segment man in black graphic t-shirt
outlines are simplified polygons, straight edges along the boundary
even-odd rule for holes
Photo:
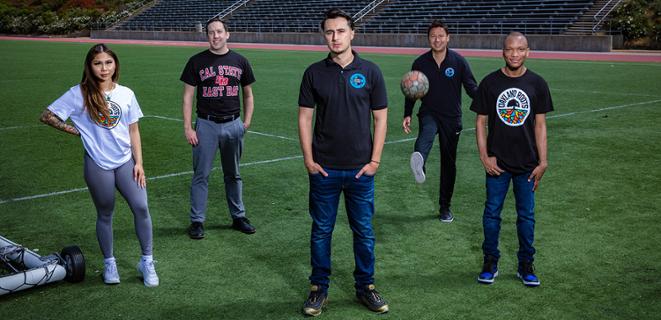
[[[206,218],[208,191],[208,179],[216,152],[220,149],[220,155],[229,212],[233,220],[232,228],[251,235],[255,230],[246,217],[242,196],[242,182],[239,170],[239,163],[243,147],[243,137],[251,122],[254,106],[251,84],[255,81],[251,66],[245,58],[227,47],[228,32],[225,22],[217,18],[208,21],[206,27],[209,49],[197,54],[190,58],[183,71],[180,80],[184,83],[183,106],[184,131],[187,140],[193,147],[193,163],[194,171],[191,187],[191,209],[190,214],[191,224],[188,230],[189,236],[194,239],[204,238],[203,224]],[[193,96],[197,101],[195,129],[191,126]],[[239,94],[241,89],[244,110],[243,122],[240,117],[241,100]]]
[[[506,66],[486,76],[480,84],[477,94],[470,109],[477,113],[476,132],[479,155],[486,172],[487,197],[483,217],[484,240],[483,245],[484,262],[482,271],[478,277],[479,283],[492,284],[498,274],[497,262],[500,256],[498,245],[502,207],[511,180],[516,200],[517,220],[517,231],[519,243],[517,275],[526,286],[538,286],[540,282],[534,271],[533,264],[535,250],[533,246],[534,234],[534,193],[548,165],[547,152],[546,113],[554,110],[548,86],[544,79],[524,66],[529,51],[526,37],[521,33],[513,32],[504,40],[503,55]]]

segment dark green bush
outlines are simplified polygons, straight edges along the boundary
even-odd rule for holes
[[[66,34],[83,30],[108,26],[127,16],[134,11],[154,0],[113,0],[109,1],[87,0],[53,0],[31,1],[18,1],[0,0],[0,33],[17,34]]]
[[[625,0],[614,12],[610,22],[610,28],[621,32],[624,38],[626,44],[632,47],[639,47],[658,48],[661,41],[661,0]]]

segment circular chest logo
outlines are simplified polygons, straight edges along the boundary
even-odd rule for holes
[[[516,88],[510,88],[505,90],[498,96],[496,104],[497,112],[498,116],[502,122],[509,126],[522,126],[530,113],[530,101],[527,95],[523,90]]]
[[[363,74],[359,73],[355,73],[350,77],[349,81],[351,86],[357,89],[363,88],[366,84],[366,78]]]
[[[108,100],[108,106],[109,118],[105,118],[102,114],[99,113],[100,119],[97,125],[104,128],[108,129],[112,129],[117,126],[121,118],[121,114],[122,112],[120,106],[116,103],[112,101]]]
[[[447,69],[446,67],[444,74],[445,72],[446,77],[450,78],[454,76],[455,72],[455,71],[452,67],[448,67]]]

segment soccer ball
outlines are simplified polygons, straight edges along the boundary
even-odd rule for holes
[[[428,79],[422,72],[413,70],[415,71],[410,71],[405,74],[402,79],[400,85],[402,92],[406,97],[410,99],[415,100],[419,99],[425,96],[429,89],[429,83]]]

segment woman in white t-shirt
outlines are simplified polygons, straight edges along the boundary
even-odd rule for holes
[[[103,281],[107,284],[116,284],[120,282],[119,275],[113,252],[112,218],[114,209],[116,187],[126,200],[134,215],[134,222],[142,253],[142,257],[136,268],[142,273],[145,286],[152,287],[159,285],[159,279],[155,271],[152,253],[152,224],[147,202],[146,179],[143,167],[141,144],[138,121],[143,115],[132,90],[118,84],[120,64],[116,54],[104,44],[96,44],[87,53],[81,82],[70,89],[48,107],[43,113],[40,120],[55,128],[73,135],[80,136],[85,150],[84,161],[84,177],[97,211],[96,233],[104,259]],[[64,121],[71,119],[73,126]]]

